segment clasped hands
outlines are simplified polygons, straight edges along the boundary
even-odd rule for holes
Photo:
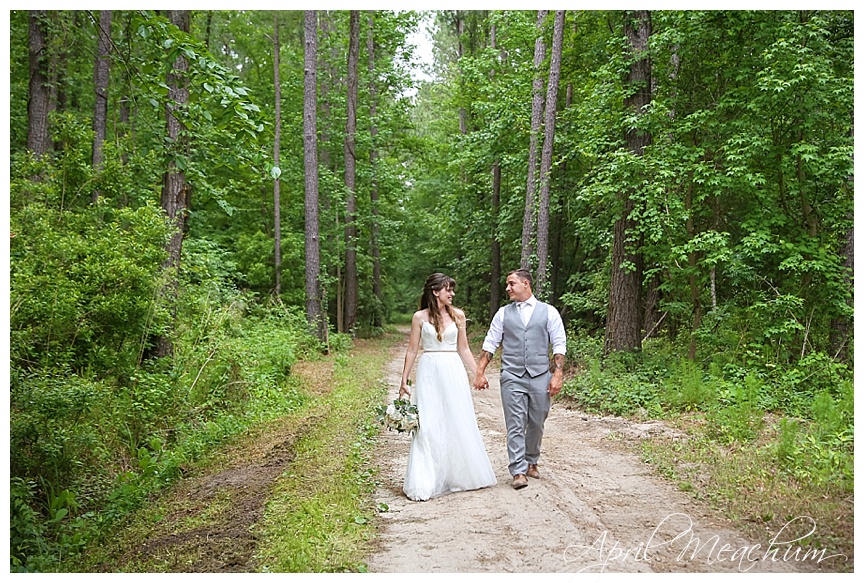
[[[484,390],[489,388],[489,383],[484,373],[477,373],[474,380],[473,387],[476,390]]]

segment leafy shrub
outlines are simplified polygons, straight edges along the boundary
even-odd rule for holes
[[[39,204],[30,204],[11,217],[12,238],[10,253],[10,335],[12,364],[23,368],[64,365],[74,370],[93,369],[117,374],[134,366],[142,349],[142,340],[148,329],[159,324],[164,315],[154,303],[167,230],[161,211],[152,207],[113,210],[100,205],[81,212],[60,212]]]
[[[776,397],[776,407],[801,416],[808,416],[812,400],[821,392],[837,393],[838,389],[851,380],[852,374],[848,366],[835,360],[822,352],[811,352],[792,365],[771,368],[767,378],[773,387],[772,391]]]
[[[330,333],[329,336],[330,349],[335,353],[343,353],[347,352],[354,347],[354,341],[350,334],[342,333]]]
[[[797,457],[799,450],[798,439],[799,441],[800,425],[796,420],[784,418],[780,422],[780,426],[778,436],[775,447],[777,459],[781,467],[787,470],[792,470],[797,464]]]
[[[687,411],[706,410],[715,400],[715,395],[711,383],[703,381],[703,373],[700,367],[688,359],[682,359],[671,376],[665,379],[663,383],[664,388],[662,397],[665,404],[674,409]]]
[[[11,568],[12,572],[25,570],[25,565],[28,561],[28,557],[38,557],[43,555],[47,546],[45,535],[46,524],[37,511],[33,509],[35,502],[36,483],[32,480],[25,480],[20,477],[12,476],[10,483],[11,510],[10,515],[10,552]],[[30,567],[38,570],[41,565],[34,560],[30,559]]]
[[[763,385],[760,379],[754,375],[748,375],[743,382],[735,385],[732,395],[721,398],[721,407],[710,410],[707,416],[709,423],[709,435],[726,444],[734,442],[747,443],[755,439],[764,423],[763,413],[758,407],[759,392]]]
[[[10,469],[13,476],[39,477],[52,483],[68,483],[84,468],[91,472],[103,467],[107,456],[100,432],[103,421],[110,412],[110,390],[105,384],[58,371],[49,370],[32,373],[12,385],[10,400]]]
[[[785,419],[781,421],[779,436],[775,451],[781,468],[797,479],[822,487],[852,490],[854,482],[854,411],[852,383],[846,381],[839,386],[837,398],[826,391],[820,392],[812,402],[810,414],[812,421],[808,423]]]
[[[562,390],[563,394],[573,399],[587,410],[618,415],[628,415],[642,409],[658,411],[657,386],[641,378],[636,374],[626,374],[615,371],[604,370],[599,360],[590,361],[588,370],[582,372],[566,383]]]

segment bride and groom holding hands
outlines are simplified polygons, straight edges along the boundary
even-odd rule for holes
[[[514,490],[528,486],[528,477],[540,478],[538,465],[544,426],[553,396],[561,390],[566,339],[560,314],[553,306],[537,300],[533,295],[531,273],[520,268],[507,275],[505,288],[512,303],[499,309],[493,318],[483,343],[478,365],[468,345],[465,312],[453,306],[455,280],[441,273],[431,274],[425,282],[420,310],[413,315],[408,347],[403,368],[399,397],[410,397],[418,409],[421,422],[412,439],[403,490],[411,500],[425,500],[448,493],[494,486],[497,482],[477,425],[466,368],[474,377],[473,388],[479,390],[490,388],[485,372],[497,349],[501,348],[500,388],[507,434],[508,466]],[[418,362],[413,396],[408,384],[408,378],[421,347],[422,353]]]

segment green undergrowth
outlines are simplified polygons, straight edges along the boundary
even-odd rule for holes
[[[240,527],[251,532],[255,547],[239,567],[245,572],[363,572],[370,538],[374,535],[372,494],[376,479],[368,457],[381,430],[374,417],[374,408],[381,403],[386,393],[380,374],[390,356],[389,347],[398,339],[396,334],[386,332],[371,340],[340,339],[340,351],[297,362],[286,386],[300,397],[300,405],[290,410],[279,410],[245,427],[244,435],[236,434],[214,446],[185,472],[198,483],[228,470],[259,465],[269,451],[280,450],[290,460],[281,475],[261,491],[264,507],[263,519]],[[156,541],[187,540],[197,532],[211,532],[216,539],[232,536],[228,532],[239,524],[228,522],[239,493],[229,487],[211,496],[190,496],[183,487],[152,494],[147,504],[134,512],[99,545],[90,548],[84,556],[70,560],[62,570],[73,572],[186,572],[190,570],[218,571],[239,547],[181,543],[159,547],[158,552],[141,552]],[[221,553],[208,558],[205,553]]]

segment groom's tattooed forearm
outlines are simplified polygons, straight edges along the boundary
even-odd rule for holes
[[[552,362],[550,368],[550,372],[554,373],[559,370],[563,372],[564,360],[564,355],[560,354],[555,354]]]
[[[478,368],[481,370],[485,370],[486,366],[492,361],[493,355],[485,350],[481,352],[478,364]]]

